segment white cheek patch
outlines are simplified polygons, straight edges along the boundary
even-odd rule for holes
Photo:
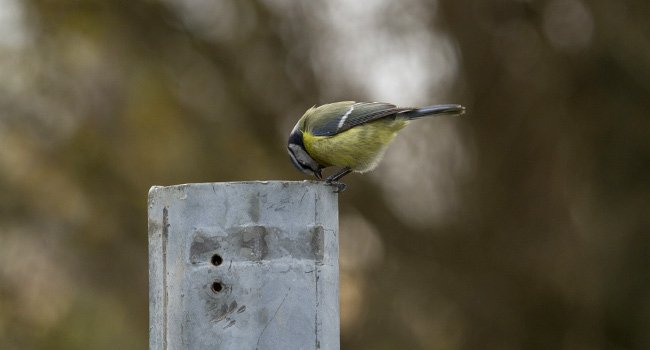
[[[351,105],[350,109],[342,116],[338,124],[337,129],[341,129],[349,115],[351,114],[355,107],[356,103],[352,105]]]
[[[287,150],[288,154],[293,162],[297,163],[297,160],[294,155],[292,151],[288,149]]]
[[[291,151],[289,152],[291,157],[292,157],[298,161],[301,165],[306,166],[311,166],[312,163],[314,163],[313,159],[300,147],[296,145],[292,144],[289,147]]]
[[[297,146],[293,145],[289,145],[290,149],[288,149],[288,153],[294,166],[300,170],[302,172],[310,175],[314,175],[314,173],[309,167],[299,160],[299,158],[302,158],[299,150],[297,154],[294,154],[294,150],[296,150]]]

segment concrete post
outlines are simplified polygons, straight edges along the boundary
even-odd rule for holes
[[[166,187],[152,187],[149,193],[150,350],[184,349],[339,349],[338,218],[337,196],[332,188],[320,182],[273,182],[210,183],[181,185]]]

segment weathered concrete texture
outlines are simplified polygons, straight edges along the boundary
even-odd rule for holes
[[[149,195],[150,319],[150,349],[339,349],[338,224],[337,196],[332,188],[320,182],[245,182],[193,184],[151,188]]]

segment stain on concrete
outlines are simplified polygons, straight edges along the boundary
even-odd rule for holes
[[[323,262],[324,252],[324,228],[321,226],[317,226],[310,228],[311,239],[310,244],[311,242],[311,255],[313,259],[319,262]]]
[[[240,233],[242,250],[239,250],[249,256],[251,260],[258,261],[264,260],[268,254],[269,249],[266,238],[269,232],[265,226],[251,226],[247,227],[241,228]]]
[[[194,237],[190,247],[190,262],[193,264],[202,263],[206,263],[211,261],[212,255],[220,251],[222,247],[222,242],[223,238],[216,236],[209,236],[205,233],[199,232]]]
[[[253,193],[249,198],[249,200],[248,213],[252,221],[256,223],[259,222],[260,216],[260,201],[259,194],[257,193]]]
[[[322,263],[324,255],[324,228],[320,226],[307,227],[297,234],[283,232],[279,228],[256,225],[250,226],[233,227],[224,232],[211,232],[205,229],[196,229],[190,247],[190,264],[210,264],[213,254],[219,254],[224,262],[251,261],[258,262],[290,257],[296,259],[314,260]]]
[[[217,323],[225,319],[232,314],[237,308],[237,303],[234,299],[231,303],[219,301],[209,297],[206,301],[207,312],[211,321]]]

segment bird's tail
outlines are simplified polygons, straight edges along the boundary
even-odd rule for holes
[[[445,115],[461,115],[465,112],[465,108],[463,106],[456,104],[445,104],[441,105],[436,105],[423,107],[416,109],[411,110],[399,113],[409,119],[418,119],[423,117]]]

